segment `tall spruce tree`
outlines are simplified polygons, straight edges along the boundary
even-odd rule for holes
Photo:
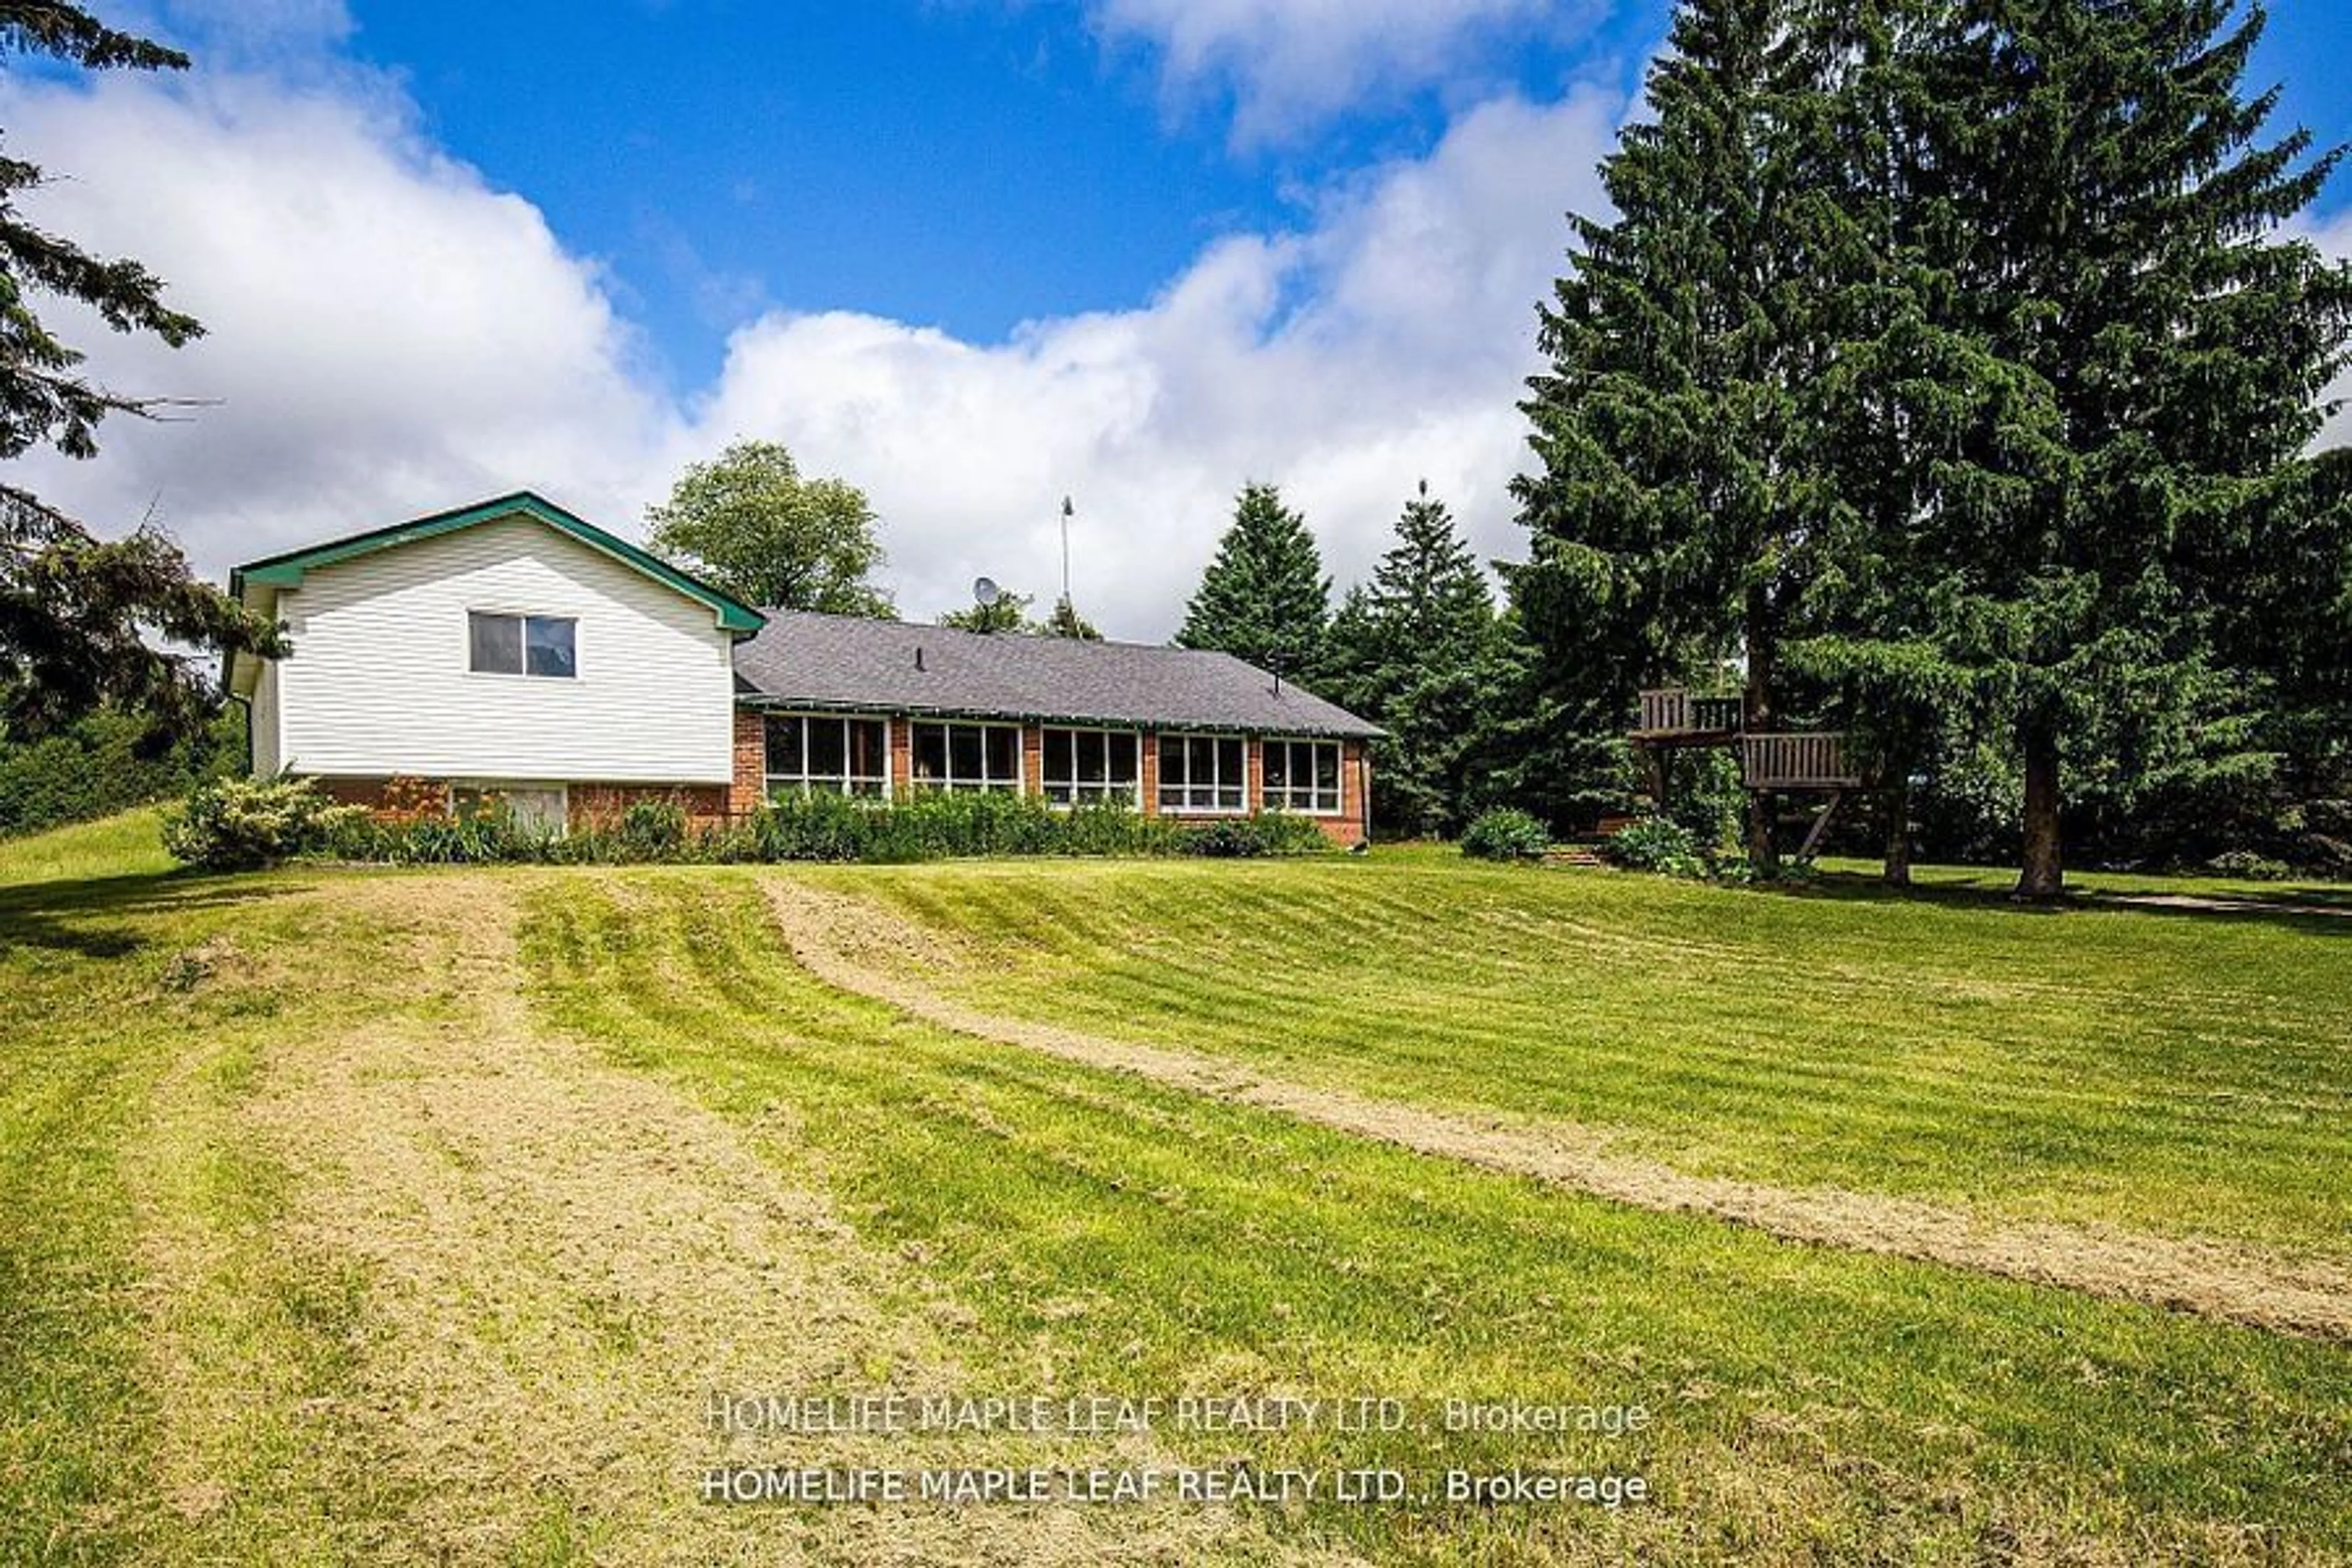
[[[2063,461],[2031,464],[2019,502],[1945,533],[1945,595],[1929,630],[1941,653],[1994,693],[2021,754],[2025,788],[2020,895],[2042,899],[2063,890],[2065,776],[2142,778],[2194,763],[2201,742],[2244,733],[2264,684],[2231,657],[2263,655],[2230,635],[2245,602],[2280,588],[2252,548],[2272,498],[2303,487],[2304,449],[2320,426],[2320,400],[2352,332],[2352,274],[2279,230],[2315,198],[2336,156],[2311,157],[2307,132],[2263,141],[2276,92],[2247,96],[2242,84],[2265,12],[2223,0],[1964,0],[1920,54],[1926,147],[1917,192],[1927,248],[1953,258],[1952,318],[1993,363],[2021,369],[2047,387]]]
[[[1916,0],[1822,0],[1802,15],[1818,74],[1812,92],[1791,98],[1790,132],[1809,172],[1808,232],[1822,281],[1808,324],[1827,344],[1822,372],[1805,385],[1797,406],[1812,468],[1821,478],[1806,579],[1791,609],[1787,666],[1824,697],[1847,727],[1847,751],[1881,779],[1887,880],[1909,881],[1913,779],[1950,747],[1972,751],[1997,705],[1990,683],[1937,633],[1969,596],[1961,561],[1969,541],[2031,501],[2035,479],[2063,466],[2054,404],[2044,383],[1982,342],[1953,309],[1960,289],[1932,173],[1938,162],[1918,62],[1934,48],[1943,13]]]
[[[1186,617],[1175,638],[1178,647],[1222,650],[1302,682],[1314,681],[1324,672],[1330,617],[1330,579],[1325,574],[1316,542],[1302,516],[1283,505],[1277,486],[1251,482],[1239,494],[1234,517],[1188,607]]]
[[[1618,215],[1612,222],[1570,218],[1580,246],[1540,318],[1538,345],[1549,363],[1524,404],[1539,468],[1516,486],[1531,556],[1507,574],[1514,605],[1537,653],[1549,702],[1571,725],[1623,731],[1638,686],[1744,662],[1746,720],[1759,729],[1780,720],[1780,652],[1819,483],[1797,416],[1802,390],[1822,371],[1822,339],[1808,328],[1822,281],[1803,220],[1812,172],[1789,132],[1792,99],[1812,90],[1807,34],[1790,26],[1793,0],[1690,0],[1677,11],[1667,53],[1647,85],[1655,121],[1627,128],[1602,176]],[[1770,802],[1754,797],[1747,835],[1759,860],[1772,857]]]
[[[1351,589],[1332,626],[1333,694],[1391,731],[1387,740],[1377,743],[1373,805],[1376,822],[1384,829],[1416,835],[1453,833],[1462,826],[1471,774],[1486,742],[1487,716],[1504,698],[1505,670],[1498,661],[1496,616],[1492,595],[1444,502],[1430,499],[1425,480],[1398,519],[1395,544],[1382,556],[1369,584]]]
[[[285,647],[278,632],[193,575],[177,544],[148,521],[115,540],[100,540],[80,521],[15,483],[0,483],[0,735],[50,733],[104,703],[140,714],[149,723],[151,750],[200,731],[217,699],[191,658],[151,646],[149,633],[182,646],[276,653]],[[85,355],[51,333],[35,309],[38,295],[76,301],[117,332],[145,332],[175,348],[201,333],[199,323],[163,303],[163,283],[133,260],[101,258],[29,221],[18,209],[17,196],[43,183],[43,170],[21,159],[0,156],[0,459],[12,459],[45,444],[75,459],[95,457],[97,426],[109,416],[154,416],[165,401],[128,395],[93,383],[79,370]],[[87,69],[182,69],[187,57],[144,38],[111,29],[73,5],[0,4],[0,63],[17,56],[43,56]]]

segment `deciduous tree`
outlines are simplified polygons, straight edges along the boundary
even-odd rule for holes
[[[779,442],[737,440],[715,460],[692,464],[677,481],[668,500],[648,509],[652,550],[699,574],[736,598],[760,606],[891,619],[896,612],[888,597],[870,582],[885,558],[876,537],[876,515],[864,491],[839,478],[806,479],[788,449]]]

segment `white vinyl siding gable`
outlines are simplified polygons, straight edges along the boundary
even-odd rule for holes
[[[299,588],[282,591],[278,601],[295,651],[274,672],[284,766],[299,773],[634,783],[726,783],[732,777],[732,637],[718,626],[710,608],[548,525],[516,516],[310,569]],[[576,677],[556,679],[477,673],[469,669],[469,614],[477,612],[560,617],[575,623]]]

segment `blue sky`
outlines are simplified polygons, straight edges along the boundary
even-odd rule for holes
[[[537,202],[566,239],[613,262],[631,313],[654,331],[679,387],[715,372],[724,331],[756,305],[853,306],[990,341],[1027,319],[1121,307],[1145,298],[1221,231],[1275,228],[1296,220],[1299,198],[1359,168],[1427,153],[1454,108],[1506,88],[1541,100],[1582,78],[1630,89],[1669,17],[1663,0],[1610,7],[1562,5],[1489,32],[1434,81],[1391,82],[1347,105],[1235,142],[1230,80],[1163,86],[1150,47],[1091,27],[1078,6],[691,0],[598,5],[591,26],[556,0],[514,0],[490,6],[360,0],[350,53],[404,75],[435,138]],[[2284,112],[2330,142],[2352,140],[2352,90],[2321,62],[2352,54],[2352,7],[2289,0],[2274,16],[2258,78],[2287,86]]]
[[[1664,22],[1663,5],[1627,6],[1616,15],[1571,6],[1471,42],[1440,80],[1390,81],[1351,102],[1237,136],[1230,79],[1165,83],[1152,47],[1093,26],[1076,5],[758,4],[719,0],[601,5],[593,27],[566,25],[572,7],[543,0],[482,7],[363,2],[353,6],[352,56],[402,72],[435,139],[536,200],[566,239],[614,262],[633,314],[655,331],[683,384],[715,370],[720,340],[749,307],[852,307],[992,341],[1027,319],[1124,307],[1148,298],[1216,236],[1294,223],[1305,198],[1356,170],[1426,153],[1444,131],[1450,110],[1503,89],[1549,99],[1580,75],[1627,84]]]
[[[772,437],[875,496],[901,611],[922,617],[956,605],[979,574],[1045,595],[1055,586],[1059,499],[1075,496],[1079,605],[1118,636],[1166,636],[1244,479],[1273,479],[1305,510],[1341,584],[1367,572],[1415,481],[1427,477],[1486,556],[1519,552],[1507,490],[1524,446],[1514,402],[1533,363],[1532,307],[1559,267],[1565,209],[1600,206],[1595,174],[1668,22],[1662,0],[513,0],[465,5],[400,0],[100,0],[102,13],[187,43],[199,68],[173,79],[0,78],[10,148],[71,176],[37,194],[37,216],[152,264],[212,334],[180,354],[88,332],[99,371],[126,388],[208,400],[188,423],[112,428],[100,463],[43,467],[39,481],[100,523],[156,510],[207,572],[310,539],[528,486],[627,532],[683,465],[742,435]],[[2254,78],[2284,84],[2284,118],[2352,141],[2352,14],[2338,4],[2280,4]],[[2352,249],[2352,177],[2340,177],[2309,227],[2338,254]]]

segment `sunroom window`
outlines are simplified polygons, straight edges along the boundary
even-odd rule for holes
[[[1048,801],[1057,805],[1119,804],[1140,808],[1140,736],[1133,731],[1047,728],[1042,733],[1043,792]]]
[[[912,725],[913,781],[918,787],[957,791],[1018,793],[1022,790],[1020,730],[1017,725],[932,722]]]
[[[765,784],[771,798],[788,794],[833,793],[864,795],[887,795],[889,770],[886,720],[848,716],[770,714],[765,722]]]
[[[1267,740],[1263,746],[1264,797],[1266,809],[1337,816],[1341,811],[1340,748],[1338,742],[1293,740]]]
[[[1237,813],[1246,810],[1246,747],[1240,737],[1171,734],[1160,737],[1159,805],[1163,812]]]

